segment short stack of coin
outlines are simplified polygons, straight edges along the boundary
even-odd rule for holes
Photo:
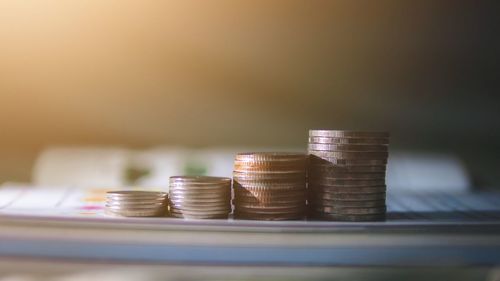
[[[304,219],[306,212],[306,180],[307,158],[306,154],[296,153],[239,153],[235,158],[233,175],[234,205],[234,218],[239,219],[264,220],[283,220]]]
[[[389,132],[370,132],[327,130],[310,130],[308,149],[309,156],[308,179],[308,200],[310,215],[313,218],[342,221],[377,221],[385,219],[386,207],[385,201],[386,195],[385,175],[388,156]]]
[[[169,198],[170,212],[171,216],[179,218],[192,219],[227,219],[231,211],[231,178],[219,177],[197,176],[175,176],[170,178]]]
[[[127,217],[154,217],[165,216],[167,209],[167,193],[163,192],[137,191],[111,191],[106,193],[105,213],[109,215]]]

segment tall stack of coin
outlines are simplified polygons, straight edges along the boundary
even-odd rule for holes
[[[314,218],[343,221],[376,221],[385,219],[386,207],[385,203],[386,193],[385,177],[388,154],[389,132],[366,132],[331,130],[310,130],[308,149],[309,154],[308,187],[309,195],[308,199],[310,215]]]
[[[236,156],[234,164],[233,181],[234,197],[233,201],[234,205],[234,215],[236,219],[271,220],[284,220],[301,219],[305,217],[306,209],[306,178],[307,158],[305,154],[295,153],[241,153]]]
[[[106,193],[105,213],[109,215],[128,217],[153,217],[164,216],[167,210],[167,193],[161,192],[139,191],[112,191]]]
[[[223,177],[193,176],[175,176],[170,178],[169,200],[171,216],[179,218],[194,219],[219,219],[228,218],[229,213],[231,213],[231,206],[230,202],[231,194],[231,179]]]

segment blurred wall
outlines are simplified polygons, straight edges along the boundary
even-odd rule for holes
[[[0,180],[28,180],[33,159],[44,146],[62,144],[98,144],[143,147],[161,144],[177,144],[193,146],[229,145],[268,145],[305,146],[308,128],[386,129],[393,133],[393,145],[400,148],[435,150],[457,153],[463,157],[483,185],[498,183],[499,158],[493,151],[500,148],[499,73],[499,36],[498,11],[494,2],[424,1],[256,1],[7,1],[0,3]]]

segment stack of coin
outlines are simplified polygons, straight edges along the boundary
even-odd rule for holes
[[[113,191],[107,192],[106,196],[105,213],[109,215],[128,217],[153,217],[164,216],[167,210],[167,193],[161,192],[139,191]]]
[[[194,219],[227,219],[231,209],[230,199],[231,197],[231,179],[223,177],[193,176],[175,176],[170,178],[169,201],[171,216],[179,218]]]
[[[308,149],[309,156],[308,179],[308,203],[311,217],[320,219],[344,221],[376,221],[385,219],[386,207],[385,203],[386,193],[385,177],[388,155],[389,133],[385,132],[365,132],[330,130],[310,130]]]
[[[268,220],[281,220],[304,219],[306,211],[306,178],[307,158],[305,154],[295,153],[241,153],[236,156],[234,164],[233,180],[234,200],[234,218],[239,219]]]

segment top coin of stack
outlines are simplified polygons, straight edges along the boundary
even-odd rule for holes
[[[230,198],[231,196],[231,179],[223,177],[193,176],[175,176],[170,178],[170,187],[169,191],[170,209],[171,216],[180,218],[195,219],[216,219],[227,218],[231,210]]]
[[[305,217],[306,189],[306,173],[307,159],[305,154],[295,153],[240,153],[235,157],[233,177],[234,198],[233,202],[235,207],[234,214],[235,218],[240,219],[269,220],[282,220],[301,219]]]
[[[308,181],[309,201],[310,216],[317,218],[330,220],[351,221],[361,221],[384,220],[386,211],[385,198],[386,187],[385,182],[386,167],[388,156],[389,132],[370,132],[327,130],[310,130],[308,148],[309,156]]]
[[[110,215],[128,217],[156,217],[165,215],[167,208],[167,193],[161,192],[139,191],[112,191],[106,193],[106,199],[105,210],[106,214]]]

